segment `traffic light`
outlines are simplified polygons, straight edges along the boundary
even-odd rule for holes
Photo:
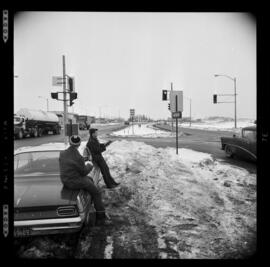
[[[75,92],[70,92],[70,105],[71,107],[74,103],[73,102],[74,99],[77,99],[77,93]]]
[[[69,91],[72,92],[74,91],[74,83],[73,78],[69,77],[68,77]]]
[[[168,110],[170,110],[170,103],[168,103]]]
[[[162,100],[167,100],[167,90],[162,90]]]
[[[217,94],[214,94],[213,97],[213,103],[216,104],[217,102]]]
[[[58,93],[51,93],[52,100],[53,99],[58,99]]]

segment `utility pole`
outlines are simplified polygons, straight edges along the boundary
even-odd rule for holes
[[[190,99],[190,128],[191,126],[191,97]]]
[[[176,118],[176,153],[178,156],[178,118]],[[178,112],[178,97],[176,94],[175,99],[176,103],[175,101],[176,104],[176,112]]]
[[[66,146],[67,144],[66,130],[67,118],[67,114],[66,97],[66,83],[65,79],[66,75],[65,64],[65,57],[64,55],[62,56],[63,62],[63,94],[64,102],[63,100],[64,110],[63,118],[64,122],[64,140]]]
[[[234,89],[235,103],[235,130],[237,127],[237,119],[236,104],[236,77],[232,80],[234,80]]]
[[[173,123],[172,112],[171,115],[171,132],[173,135]],[[171,81],[171,93],[173,90],[173,84]]]

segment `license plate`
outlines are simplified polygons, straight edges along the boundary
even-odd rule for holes
[[[15,228],[14,231],[14,235],[15,237],[24,236],[30,236],[32,231],[30,228],[23,227],[21,228]]]

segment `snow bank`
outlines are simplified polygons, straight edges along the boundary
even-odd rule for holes
[[[112,122],[110,123],[91,123],[91,127],[94,128],[98,126],[108,126],[122,124],[118,122]]]
[[[242,129],[241,128],[249,126],[254,126],[254,120],[246,119],[241,119],[237,121],[237,129],[234,128],[234,121],[214,120],[204,120],[201,122],[197,122],[191,123],[191,127],[189,126],[190,124],[189,122],[181,123],[180,122],[180,126],[185,127],[193,128],[196,129],[224,131],[224,130],[229,131],[238,132]]]
[[[114,132],[110,135],[117,136],[125,136],[136,137],[138,136],[151,138],[162,137],[170,137],[171,135],[171,133],[167,131],[165,131],[159,130],[155,128],[150,124],[141,124],[141,126],[137,125],[130,126],[124,129],[117,131]]]
[[[213,160],[210,154],[179,148],[179,155],[175,154],[175,148],[155,148],[140,142],[122,140],[113,142],[103,154],[110,168],[112,175],[121,185],[119,191],[114,192],[114,198],[120,201],[125,194],[132,194],[126,205],[134,210],[145,213],[149,224],[154,226],[159,236],[159,245],[168,244],[168,240],[173,237],[175,239],[174,244],[170,249],[174,249],[178,254],[180,258],[218,258],[224,256],[225,251],[237,249],[250,237],[250,229],[256,229],[256,175],[250,173],[244,169]],[[224,246],[219,255],[216,254],[217,242],[224,242]],[[160,258],[169,258],[161,246]],[[117,192],[121,195],[116,197]],[[226,250],[225,245],[230,248]]]

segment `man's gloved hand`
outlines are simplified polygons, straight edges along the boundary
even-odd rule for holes
[[[106,144],[106,146],[110,145],[113,141],[109,140]]]
[[[86,160],[85,165],[89,172],[93,169],[93,165],[91,161],[87,161]]]

